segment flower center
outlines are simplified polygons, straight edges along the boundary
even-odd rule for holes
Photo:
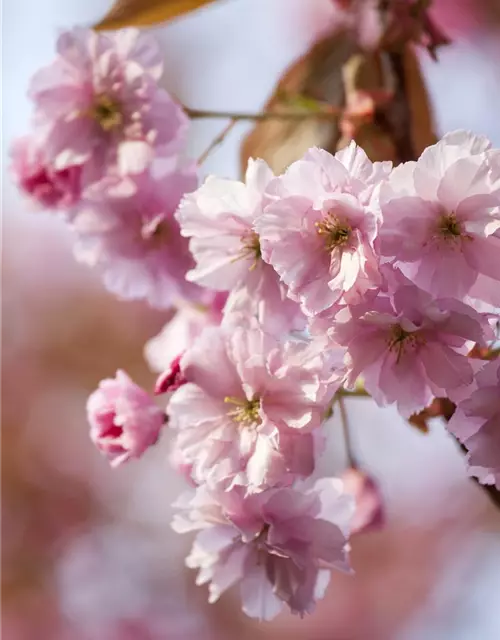
[[[123,122],[123,115],[119,103],[105,95],[98,95],[91,110],[91,115],[99,124],[104,131],[108,132],[121,126]]]
[[[462,228],[460,223],[457,219],[455,213],[442,215],[439,219],[438,224],[438,231],[439,235],[445,239],[450,240],[455,240],[463,235],[462,232]]]
[[[141,226],[141,235],[144,240],[154,247],[158,247],[166,243],[170,236],[169,228],[162,213]]]
[[[396,362],[399,363],[400,359],[407,349],[415,349],[426,341],[416,332],[409,332],[403,329],[399,324],[395,324],[391,328],[388,342],[389,350],[397,352]]]
[[[224,398],[224,402],[230,404],[235,405],[235,408],[229,411],[227,415],[231,417],[233,421],[244,427],[249,427],[261,424],[261,419],[259,414],[260,404],[260,398],[254,398],[251,400],[243,400],[238,398],[227,396],[229,397]]]
[[[254,260],[249,270],[254,270],[256,267],[262,256],[259,237],[258,234],[253,231],[248,231],[241,237],[242,249],[237,259],[244,259],[253,257]]]
[[[324,239],[327,251],[331,252],[348,244],[352,233],[352,228],[346,221],[339,218],[333,210],[330,210],[323,220],[315,223],[318,235],[322,236]]]

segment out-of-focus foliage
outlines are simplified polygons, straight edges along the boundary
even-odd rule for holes
[[[345,100],[342,67],[357,49],[352,39],[347,34],[336,33],[319,41],[303,56],[288,68],[279,81],[273,94],[265,106],[263,111],[296,111],[301,108],[311,109],[315,103],[327,105],[334,108],[341,108]],[[241,166],[245,171],[249,157],[265,159],[275,173],[279,173],[311,147],[318,146],[330,151],[335,151],[339,135],[338,123],[333,117],[331,121],[311,118],[297,121],[283,120],[268,120],[259,123],[243,142],[241,153]]]
[[[418,157],[425,148],[436,141],[430,103],[415,53],[410,45],[390,50],[363,51],[354,44],[351,33],[338,31],[321,40],[286,70],[277,84],[273,94],[265,106],[264,111],[289,111],[323,109],[332,111],[332,120],[317,119],[291,120],[267,120],[259,122],[243,142],[241,150],[241,167],[244,172],[249,158],[264,158],[276,173],[282,172],[290,163],[298,159],[310,147],[317,146],[333,152],[344,147],[352,140],[362,146],[372,161],[392,160],[397,163]]]
[[[147,26],[168,21],[212,3],[215,0],[117,0],[111,9],[106,15],[94,28],[97,30],[113,30],[133,26]]]

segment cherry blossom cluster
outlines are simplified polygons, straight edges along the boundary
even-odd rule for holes
[[[32,80],[29,93],[34,104],[33,133],[15,141],[12,147],[12,174],[19,187],[38,206],[62,213],[76,237],[75,252],[77,259],[99,270],[108,289],[125,299],[144,299],[156,307],[169,308],[179,299],[198,299],[204,295],[200,288],[186,281],[184,275],[194,264],[185,242],[180,239],[178,225],[173,215],[183,194],[196,188],[198,184],[196,163],[182,159],[189,121],[181,106],[159,85],[163,70],[162,55],[155,41],[135,29],[127,29],[112,33],[98,33],[81,27],[60,35],[57,42],[57,57],[52,63],[38,71]]]
[[[172,463],[193,485],[193,494],[179,502],[182,513],[173,523],[177,531],[199,530],[188,565],[200,570],[198,582],[209,582],[212,602],[229,586],[240,582],[244,611],[259,618],[272,617],[283,602],[300,615],[310,611],[326,585],[326,568],[346,568],[348,535],[381,521],[379,494],[363,480],[363,486],[349,491],[349,483],[332,479],[310,484],[323,448],[328,407],[347,391],[361,385],[381,407],[392,403],[407,418],[429,406],[434,398],[448,397],[459,405],[448,429],[469,449],[470,471],[483,482],[498,482],[500,411],[498,362],[471,358],[473,348],[494,355],[500,270],[500,156],[483,137],[456,131],[425,151],[419,159],[393,168],[390,163],[372,163],[355,143],[334,155],[314,148],[277,178],[262,160],[250,162],[244,183],[210,177],[195,192],[185,195],[175,216],[196,263],[186,280],[219,292],[205,310],[185,306],[147,347],[148,359],[161,373],[156,391],[169,394],[167,414],[173,440]],[[358,515],[353,515],[352,494],[358,499]],[[359,523],[360,502],[366,509]]]
[[[155,306],[176,309],[161,333],[146,345],[146,358],[159,374],[154,394],[166,399],[166,411],[123,372],[103,381],[87,402],[92,440],[114,466],[143,455],[168,424],[172,463],[192,487],[178,503],[174,530],[197,532],[187,565],[199,570],[197,582],[209,584],[210,602],[238,583],[245,613],[263,619],[272,618],[285,604],[293,613],[308,614],[325,591],[332,569],[349,570],[349,536],[383,522],[381,499],[375,484],[355,467],[341,479],[316,477],[317,462],[324,449],[327,419],[353,390],[361,389],[380,406],[395,405],[405,419],[427,408],[435,398],[448,398],[458,405],[448,429],[467,448],[470,472],[482,482],[500,484],[500,377],[496,346],[500,301],[500,155],[485,138],[461,131],[450,134],[424,152],[418,160],[393,167],[390,162],[372,162],[354,142],[334,155],[314,147],[277,177],[263,160],[250,160],[244,181],[208,177],[199,188],[194,164],[179,159],[187,119],[180,106],[158,87],[161,65],[156,47],[133,30],[106,36],[78,29],[59,38],[57,61],[34,77],[31,92],[36,107],[34,136],[19,142],[14,149],[14,169],[22,188],[43,205],[63,210],[75,234],[77,258],[101,269],[107,287],[123,298],[144,298]]]

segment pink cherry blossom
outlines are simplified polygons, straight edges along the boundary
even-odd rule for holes
[[[474,383],[474,389],[470,396],[458,403],[456,411],[448,424],[448,428],[465,446],[469,452],[467,458],[470,466],[469,470],[470,474],[476,476],[483,484],[495,484],[500,490],[500,358],[485,364],[476,376]]]
[[[88,198],[72,225],[78,237],[74,252],[79,260],[99,269],[103,275],[104,283],[109,290],[125,299],[145,299],[153,306],[161,308],[169,307],[181,298],[199,299],[203,295],[201,289],[184,278],[194,263],[186,242],[181,236],[174,213],[183,194],[195,188],[197,181],[195,170],[192,165],[161,175],[145,174],[132,179],[107,178],[88,193]]]
[[[209,583],[209,602],[213,603],[231,586],[239,584],[243,609],[248,616],[265,620],[274,618],[286,603],[292,613],[302,615],[312,612],[316,601],[323,597],[332,569],[349,571],[347,538],[349,521],[354,507],[352,497],[342,492],[342,482],[330,477],[318,481],[310,489],[280,488],[246,495],[243,488],[237,487],[227,491],[200,486],[192,496],[186,496],[175,505],[183,511],[175,517],[172,527],[179,533],[198,531],[191,553],[186,560],[187,567],[199,569],[197,584]]]
[[[181,360],[183,375],[188,382],[175,391],[167,408],[171,426],[177,430],[176,444],[194,464],[194,476],[200,481],[209,480],[214,482],[229,478],[236,484],[269,485],[288,483],[297,476],[308,476],[313,472],[320,437],[312,433],[321,425],[326,406],[339,385],[329,370],[328,357],[318,345],[297,340],[282,343],[259,328],[248,329],[223,327],[206,329]]]
[[[158,84],[162,71],[161,54],[153,40],[133,28],[113,33],[97,33],[90,29],[76,28],[72,31],[61,33],[57,43],[57,57],[54,62],[40,70],[32,79],[30,94],[36,106],[35,123],[38,131],[43,132],[45,154],[56,170],[62,170],[74,165],[85,165],[85,181],[93,181],[103,176],[115,164],[121,174],[139,173],[145,170],[155,155],[175,153],[183,140],[188,120],[182,110]]]
[[[390,171],[391,163],[371,163],[362,149],[352,144],[334,156],[320,149],[312,149],[300,160],[292,164],[284,174],[268,185],[269,202],[256,224],[263,259],[272,265],[288,288],[289,297],[299,301],[307,315],[314,315],[343,301],[352,304],[359,302],[366,291],[379,284],[378,259],[374,247],[379,224],[376,196],[379,187]]]
[[[377,484],[373,478],[366,473],[353,467],[346,470],[342,475],[342,479],[345,491],[349,493],[354,497],[356,504],[356,508],[350,526],[351,530],[351,534],[361,533],[365,533],[377,530],[383,527],[385,522],[385,510],[383,498]]]
[[[179,355],[191,347],[207,326],[219,326],[222,320],[222,311],[227,299],[227,292],[211,292],[207,291],[207,295],[203,298],[203,302],[195,304],[185,301],[181,301],[173,318],[167,322],[159,334],[148,341],[145,346],[144,353],[150,367],[157,372],[163,372],[169,369],[172,363]]]
[[[187,459],[182,450],[177,447],[173,447],[169,454],[169,462],[172,467],[190,486],[195,487],[199,484],[193,480],[193,463]]]
[[[41,146],[34,136],[25,136],[14,141],[11,148],[11,173],[20,190],[30,198],[39,207],[68,212],[79,202],[81,195],[81,167],[72,165],[58,171],[46,161]]]
[[[259,238],[253,226],[266,204],[264,193],[267,186],[274,176],[265,162],[250,160],[246,174],[246,183],[209,177],[198,190],[184,198],[177,215],[183,235],[190,238],[190,249],[196,261],[196,266],[188,275],[188,279],[201,285],[220,291],[232,291],[230,306],[238,316],[255,317],[269,331],[283,331],[304,328],[305,321],[297,304],[287,298],[286,289],[273,269],[262,260]]]
[[[145,451],[156,443],[165,420],[165,415],[161,409],[155,405],[150,395],[140,387],[133,382],[125,372],[118,370],[114,379],[106,379],[101,381],[97,390],[90,395],[87,404],[87,413],[91,428],[90,436],[94,444],[109,460],[113,468],[131,459],[141,457]]]
[[[466,354],[475,342],[483,346],[493,335],[487,316],[483,316],[467,305],[454,299],[433,300],[430,295],[410,285],[403,285],[397,290],[392,298],[381,295],[374,301],[366,305],[340,311],[333,321],[323,320],[312,327],[314,331],[326,330],[333,342],[347,348],[345,361],[348,369],[348,384],[353,385],[358,377],[362,376],[366,388],[378,404],[396,403],[400,412],[407,417],[429,405],[433,397],[447,397],[448,391],[470,384],[473,378],[473,368]]]
[[[398,268],[418,286],[436,296],[462,298],[473,288],[479,273],[498,282],[500,278],[500,264],[498,257],[500,250],[500,179],[492,172],[488,158],[489,143],[485,138],[459,131],[445,136],[439,143],[426,149],[418,161],[406,163],[394,169],[388,182],[381,190],[380,203],[383,216],[380,250],[383,255],[392,260]]]

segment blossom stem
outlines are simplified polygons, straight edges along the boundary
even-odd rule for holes
[[[287,111],[249,112],[229,112],[195,109],[184,107],[184,110],[191,119],[229,119],[233,121],[262,121],[275,119],[276,120],[303,120],[307,119],[336,120],[341,116],[342,111],[331,107],[327,109],[318,111],[307,110]]]
[[[353,390],[347,390],[342,388],[338,389],[336,393],[331,400],[325,412],[324,419],[325,421],[332,417],[333,413],[333,408],[335,404],[340,397],[362,397],[367,398],[371,397],[369,393],[362,387],[360,387]]]
[[[338,402],[340,411],[340,415],[343,431],[346,455],[349,467],[355,468],[356,466],[355,457],[353,452],[351,435],[350,431],[349,422],[344,398],[341,394],[338,397]]]
[[[371,397],[369,393],[363,388],[358,388],[353,390],[349,390],[343,389],[342,388],[337,391],[337,395],[340,397]]]
[[[224,141],[227,136],[237,123],[237,120],[231,119],[230,121],[205,150],[198,158],[197,163],[199,165],[203,164],[210,154]]]

